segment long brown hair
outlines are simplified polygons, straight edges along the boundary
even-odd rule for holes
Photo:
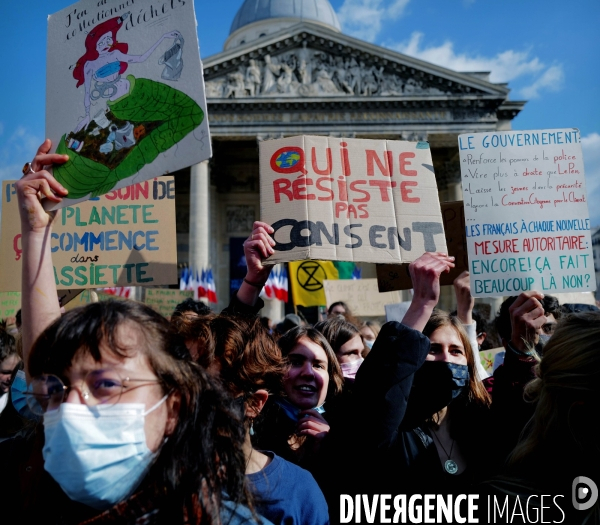
[[[514,450],[509,459],[509,464],[514,467],[544,446],[551,446],[559,440],[560,444],[555,446],[579,457],[587,457],[589,461],[600,461],[600,450],[596,431],[590,430],[596,425],[597,409],[600,403],[600,311],[573,314],[560,321],[553,335],[545,346],[542,359],[536,366],[536,377],[525,388],[525,398],[536,404],[534,415],[523,438]]]
[[[344,344],[360,333],[357,327],[341,316],[334,316],[318,323],[313,327],[323,334],[336,354]]]
[[[280,349],[259,318],[251,318],[233,317],[225,314],[217,315],[211,314],[206,316],[184,317],[171,322],[172,328],[182,335],[192,351],[194,360],[204,368],[219,376],[219,380],[229,393],[235,397],[243,396],[245,403],[249,406],[254,406],[253,393],[260,389],[265,389],[272,395],[280,395],[282,388],[282,383],[286,370],[286,365]]]
[[[469,385],[468,400],[478,405],[489,407],[491,404],[491,399],[489,394],[476,374],[475,359],[476,357],[474,351],[470,344],[468,336],[461,322],[456,318],[443,311],[435,310],[423,330],[423,334],[429,337],[438,329],[447,326],[452,327],[458,335],[465,350],[469,375]]]

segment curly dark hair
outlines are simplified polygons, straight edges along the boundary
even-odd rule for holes
[[[201,301],[197,301],[192,298],[188,298],[176,305],[172,317],[178,316],[183,314],[187,312],[191,312],[195,314],[200,316],[207,315],[213,313],[210,307]]]

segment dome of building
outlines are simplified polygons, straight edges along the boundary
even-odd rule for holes
[[[236,15],[231,26],[229,36],[225,45],[225,49],[243,44],[304,20],[324,25],[337,31],[341,31],[341,27],[335,11],[328,0],[245,0]]]
[[[336,14],[328,0],[245,0],[244,3],[238,11],[234,19],[230,30],[230,34],[251,23],[267,19],[278,18],[296,18],[314,21],[329,25],[340,31],[341,27]]]

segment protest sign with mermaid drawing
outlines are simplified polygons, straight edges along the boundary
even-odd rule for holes
[[[52,141],[57,153],[66,153],[71,158],[66,164],[54,167],[54,175],[69,191],[69,197],[59,207],[68,205],[164,174],[171,173],[209,158],[211,153],[202,70],[200,60],[193,2],[182,0],[163,0],[141,3],[130,0],[82,0],[49,17],[48,24],[46,122],[46,134]]]

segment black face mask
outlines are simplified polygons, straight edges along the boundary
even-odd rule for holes
[[[402,425],[415,425],[420,423],[468,392],[469,386],[469,375],[468,366],[442,361],[425,361],[421,368],[415,373],[411,390],[408,400],[407,411]]]

